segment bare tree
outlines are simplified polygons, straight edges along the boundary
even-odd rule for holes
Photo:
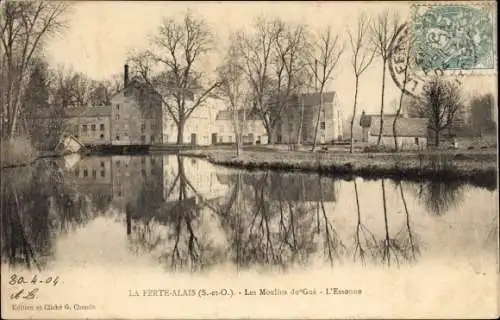
[[[289,25],[278,19],[275,23],[277,27],[274,48],[274,63],[272,64],[274,72],[273,82],[275,87],[271,89],[274,93],[270,107],[270,132],[276,129],[279,124],[284,125],[283,120],[287,118],[283,116],[283,112],[291,111],[287,114],[294,116],[287,124],[288,128],[294,126],[297,106],[294,98],[300,90],[308,77],[307,70],[307,62],[308,54],[310,50],[306,35],[306,27],[303,25]],[[293,110],[289,110],[289,107],[293,107]],[[290,135],[289,140],[293,139]]]
[[[116,73],[112,75],[107,79],[103,81],[103,84],[106,88],[110,99],[114,94],[115,94],[122,90],[124,85],[123,79],[121,74]]]
[[[403,40],[397,43],[393,43],[393,46],[397,46],[398,48],[397,52],[403,53],[402,57],[398,57],[394,58],[404,61],[403,68],[403,78],[402,85],[398,107],[392,125],[395,148],[396,152],[399,148],[397,141],[397,120],[399,119],[403,105],[403,101],[406,94],[407,96],[406,87],[410,79],[409,75],[411,62],[412,52],[412,39],[408,37],[404,37]],[[379,136],[379,142],[381,135],[381,130]],[[382,122],[382,115],[381,120]]]
[[[270,143],[274,143],[274,133],[280,123],[282,114],[290,105],[290,100],[300,89],[306,76],[306,55],[308,48],[308,43],[306,35],[306,27],[302,25],[289,25],[279,19],[267,20],[261,17],[255,21],[253,31],[249,33],[241,32],[237,35],[238,48],[243,60],[244,72],[247,77],[253,97],[255,109],[259,112],[267,132]]]
[[[440,142],[440,137],[443,131],[451,128],[463,108],[463,96],[460,87],[453,81],[448,81],[438,76],[435,76],[424,85],[422,96],[422,103],[419,108],[423,108],[422,113],[426,115],[428,119],[428,128],[434,132],[435,146],[438,147]]]
[[[20,2],[10,1],[2,5],[0,17],[0,73],[1,79],[0,102],[2,109],[1,133],[3,137],[11,138],[15,135],[22,106],[21,101],[29,75],[29,67],[32,60],[40,50],[46,37],[60,30],[63,26],[62,18],[68,7],[67,3],[57,2],[36,2],[26,1]]]
[[[355,77],[355,91],[353,109],[353,113],[350,125],[350,153],[353,153],[353,143],[354,145],[353,132],[354,120],[356,116],[357,98],[358,97],[359,81],[360,76],[365,72],[372,62],[375,55],[375,51],[371,50],[368,44],[368,39],[369,23],[365,15],[361,14],[358,19],[357,26],[353,33],[350,29],[348,32],[350,47],[352,54],[351,65],[352,65]]]
[[[253,104],[260,114],[263,122],[268,134],[268,139],[271,143],[272,134],[272,129],[268,105],[269,99],[271,95],[271,74],[272,52],[274,40],[276,36],[276,27],[275,23],[259,18],[254,22],[254,33],[252,34],[241,32],[237,34],[239,53],[242,55],[244,63],[244,71],[250,84],[254,100]]]
[[[315,125],[314,138],[312,149],[314,153],[317,141],[318,128],[321,112],[324,111],[324,99],[323,95],[328,83],[333,77],[333,73],[344,50],[344,45],[339,35],[334,35],[330,26],[321,33],[318,40],[314,45],[312,56],[314,60],[314,65],[311,69],[315,80],[319,85],[320,103]]]
[[[372,44],[376,53],[382,59],[382,78],[381,97],[380,120],[380,129],[377,141],[377,145],[380,145],[383,129],[384,95],[385,97],[385,86],[387,63],[392,53],[392,46],[393,40],[397,33],[400,26],[399,17],[395,14],[391,15],[388,9],[380,13],[376,19],[372,20],[370,28],[370,35]]]
[[[219,89],[222,95],[227,99],[228,105],[228,111],[232,114],[233,130],[235,135],[236,149],[236,155],[239,156],[242,145],[242,136],[245,124],[246,109],[244,105],[245,103],[245,80],[242,71],[241,58],[234,42],[234,36],[222,65],[218,69],[218,74],[221,85]]]
[[[135,67],[140,79],[160,92],[168,112],[177,127],[177,144],[181,145],[184,141],[183,137],[185,124],[194,111],[203,105],[209,96],[220,84],[217,80],[204,85],[204,80],[208,83],[205,73],[201,71],[200,61],[210,52],[213,39],[212,34],[207,23],[202,19],[195,18],[192,13],[188,12],[181,22],[172,19],[164,18],[157,34],[152,41],[150,50],[131,57],[131,61]]]

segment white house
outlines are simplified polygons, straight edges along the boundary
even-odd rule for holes
[[[216,116],[219,110],[225,109],[225,106],[223,100],[215,96],[211,96],[206,99],[203,104],[196,108],[188,118],[184,126],[183,143],[185,144],[202,145],[209,145],[215,142],[217,133],[216,129],[214,126]],[[163,122],[163,143],[168,144],[177,144],[178,127],[164,105]],[[194,99],[190,99],[186,101],[188,108],[194,103]]]
[[[240,130],[242,130],[242,137],[243,143],[252,144],[268,144],[268,136],[262,120],[258,113],[250,110],[238,109],[240,110],[222,110],[218,112],[215,121],[215,125],[217,129],[217,143],[236,143],[235,124],[240,124]]]

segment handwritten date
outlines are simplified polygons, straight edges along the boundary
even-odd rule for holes
[[[40,278],[36,275],[31,276],[26,278],[22,276],[20,276],[16,274],[12,274],[10,278],[9,285],[23,285],[27,284],[38,285],[48,285],[53,284],[51,285],[56,286],[59,282],[59,276],[51,277],[53,276],[44,277],[40,277]]]

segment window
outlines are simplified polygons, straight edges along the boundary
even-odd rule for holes
[[[101,162],[100,165],[102,167],[106,166],[105,165],[104,162]]]
[[[141,142],[144,143],[145,143],[146,139],[146,138],[143,134],[141,137]]]
[[[120,160],[117,160],[116,162],[116,166],[119,167],[120,167]]]
[[[231,144],[233,139],[232,138],[234,137],[230,136],[229,137],[229,141]]]
[[[92,171],[92,175],[95,179],[97,175],[97,170],[95,169],[93,169]]]
[[[120,140],[120,136],[118,134],[115,138],[115,140]]]
[[[88,176],[88,170],[85,168],[83,171],[83,176],[86,177]]]
[[[141,126],[141,132],[144,132],[146,128],[146,124],[144,123],[142,123]]]
[[[105,177],[105,172],[106,171],[102,170],[100,172],[101,177]]]
[[[154,142],[155,138],[154,135],[151,135],[150,138],[150,142]]]
[[[415,137],[415,143],[418,147],[419,143],[419,138],[417,137]]]
[[[151,130],[155,130],[156,128],[156,123],[154,122],[152,122],[150,126],[151,126]]]
[[[141,164],[145,164],[145,158],[143,157],[141,157]]]
[[[79,169],[77,169],[79,168],[75,169],[75,176],[78,177],[79,177]]]
[[[115,120],[120,120],[120,116],[121,115],[117,114],[116,113]]]
[[[74,125],[73,129],[73,133],[76,135],[78,135],[78,125]]]
[[[82,132],[85,133],[87,132],[87,125],[82,125]]]
[[[105,125],[104,124],[100,124],[100,131],[104,131],[105,129]]]
[[[104,139],[104,134],[100,134],[100,138],[103,139]]]
[[[116,106],[116,110],[119,111],[120,110],[120,106],[118,103]]]
[[[95,124],[91,124],[91,131],[94,131],[92,132],[96,131],[96,125]]]
[[[221,136],[219,136],[219,143],[222,143],[223,141],[223,137]]]
[[[322,130],[324,130],[326,126],[325,123],[326,122],[321,122],[321,124],[320,125]]]

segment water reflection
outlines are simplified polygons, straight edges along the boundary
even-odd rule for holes
[[[125,254],[138,260],[149,261],[168,270],[199,271],[228,263],[239,270],[285,270],[317,264],[334,266],[339,263],[394,266],[418,263],[425,257],[450,257],[460,252],[494,251],[489,237],[498,233],[498,228],[489,222],[497,217],[494,207],[496,192],[456,184],[429,182],[415,183],[386,180],[366,181],[359,179],[345,181],[313,174],[238,171],[214,166],[205,161],[169,155],[91,157],[80,159],[44,160],[29,168],[2,170],[2,261],[8,265],[42,269],[51,268],[51,264],[64,263],[63,255],[87,255],[86,250],[66,252],[62,248],[79,244],[70,236],[80,232],[87,238],[101,237],[89,224],[99,218],[105,220],[110,235],[123,234],[126,239],[104,240],[96,246],[110,247],[112,252],[121,252],[117,246],[126,246]],[[471,216],[475,201],[494,204]],[[85,261],[92,261],[91,256],[84,256]],[[486,238],[475,239],[479,233]]]

